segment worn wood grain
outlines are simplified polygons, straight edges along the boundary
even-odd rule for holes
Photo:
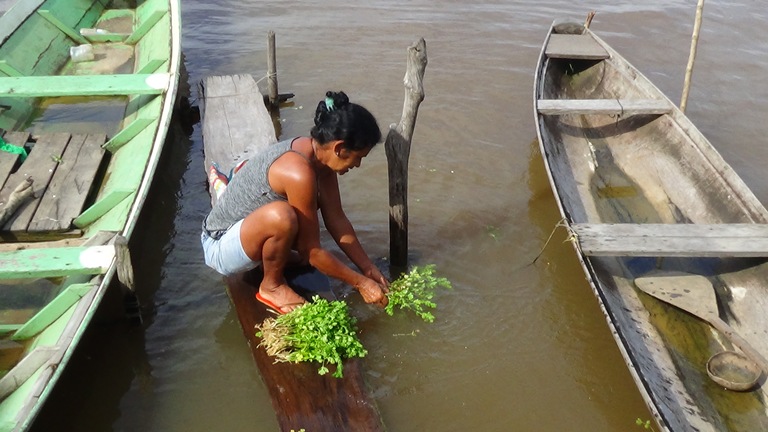
[[[577,235],[581,249],[586,255],[597,256],[669,256],[692,257],[768,257],[768,224],[575,224],[571,226]]]
[[[609,58],[608,52],[589,35],[557,34],[552,34],[546,47],[545,54],[548,58],[561,58],[574,59],[597,60]]]
[[[35,180],[33,185],[35,198],[23,204],[2,228],[8,231],[26,231],[44,193],[57,167],[69,140],[70,135],[66,133],[55,133],[41,136],[18,171],[10,176],[0,193],[2,202],[6,202],[4,197],[9,196],[15,186],[26,178],[31,177]],[[14,142],[15,145],[25,145],[20,142]]]
[[[635,100],[629,99],[588,99],[584,100],[562,99],[543,99],[537,101],[537,109],[539,113],[547,115],[576,114],[602,114],[624,116],[643,114],[666,114],[672,111],[672,107],[666,100],[642,99]]]
[[[315,363],[275,363],[273,358],[268,355],[263,347],[258,347],[260,340],[255,334],[255,326],[268,317],[273,315],[254,299],[261,277],[260,271],[253,271],[226,278],[228,293],[237,310],[240,323],[264,382],[269,391],[281,431],[301,430],[323,432],[352,431],[382,432],[384,428],[375,402],[367,391],[361,359],[352,359],[344,362],[343,378],[333,378],[330,373],[322,376],[317,373],[319,365]],[[288,273],[289,284],[306,297],[312,287],[300,289]],[[326,290],[326,296],[331,292]]]
[[[102,146],[106,139],[106,135],[73,135],[54,174],[50,184],[45,193],[41,198],[39,206],[32,219],[28,228],[29,231],[61,231],[69,229],[72,225],[72,221],[80,214],[93,184],[105,152]]]

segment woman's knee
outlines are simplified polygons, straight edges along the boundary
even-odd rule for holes
[[[294,209],[288,202],[279,201],[268,204],[265,209],[267,214],[265,216],[267,224],[274,227],[276,231],[288,233],[294,235],[298,232],[298,218]]]
[[[259,208],[248,216],[244,222],[244,228],[247,233],[261,237],[263,236],[270,237],[283,234],[283,235],[294,236],[298,231],[298,219],[294,209],[286,202],[279,201],[271,203]]]

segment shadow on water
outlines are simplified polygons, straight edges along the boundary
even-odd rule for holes
[[[112,430],[112,426],[121,415],[120,400],[133,384],[140,389],[150,385],[152,370],[145,348],[145,330],[152,325],[154,314],[154,296],[163,279],[163,266],[169,252],[168,247],[174,236],[174,219],[179,207],[177,192],[187,167],[191,128],[197,120],[195,110],[190,104],[182,83],[179,101],[166,138],[165,146],[151,189],[130,244],[136,291],[142,314],[143,324],[126,316],[126,300],[116,283],[110,287],[76,350],[68,366],[31,428],[31,432],[80,431],[99,431]]]

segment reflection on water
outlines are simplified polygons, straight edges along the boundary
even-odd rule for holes
[[[361,318],[362,338],[369,351],[365,364],[369,384],[389,431],[447,430],[557,430],[602,432],[634,429],[637,417],[649,417],[572,250],[559,231],[536,263],[532,263],[560,218],[541,161],[530,141],[535,135],[532,104],[533,69],[548,26],[557,17],[581,21],[591,7],[580,1],[548,0],[540,2],[374,1],[349,7],[349,2],[184,0],[184,53],[192,87],[208,75],[250,73],[262,78],[266,71],[266,32],[275,30],[280,91],[295,93],[292,106],[281,110],[282,138],[309,133],[313,108],[328,89],[341,89],[376,114],[382,129],[398,121],[402,110],[406,47],[422,36],[430,48],[425,80],[426,97],[420,108],[410,160],[409,184],[410,248],[413,264],[433,263],[455,288],[439,296],[436,322],[430,325],[406,318],[392,320],[350,295],[353,311]],[[209,205],[202,159],[202,142],[199,125],[181,143],[169,141],[170,155],[161,167],[149,222],[138,230],[136,277],[147,319],[139,329],[100,323],[88,334],[63,388],[44,411],[36,430],[248,431],[277,430],[272,407],[219,278],[202,265],[198,226]],[[757,3],[708,2],[687,113],[763,199],[768,197],[763,168],[768,162],[768,147],[760,144],[767,133],[768,85],[762,75],[768,64],[768,45],[760,33],[765,12]],[[680,95],[694,12],[689,1],[611,2],[600,8],[591,26],[673,99]],[[361,167],[340,180],[344,204],[369,254],[379,261],[388,254],[387,168],[383,148],[376,148]],[[624,185],[608,174],[601,187],[607,200],[619,200],[622,207],[633,207]],[[109,304],[119,310],[120,298]]]

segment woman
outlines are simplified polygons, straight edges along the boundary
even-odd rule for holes
[[[318,104],[310,137],[298,137],[271,145],[253,157],[237,172],[204,221],[202,239],[207,264],[226,276],[248,270],[262,264],[264,276],[255,298],[280,314],[288,313],[306,301],[287,285],[283,272],[288,261],[308,263],[323,273],[347,283],[356,289],[367,303],[385,306],[388,282],[364,251],[351,224],[342,208],[337,177],[360,165],[362,160],[381,139],[381,132],[373,115],[361,106],[350,102],[344,92],[327,92],[325,100]],[[318,209],[321,213],[327,230],[342,250],[358,268],[358,273],[321,246]]]

